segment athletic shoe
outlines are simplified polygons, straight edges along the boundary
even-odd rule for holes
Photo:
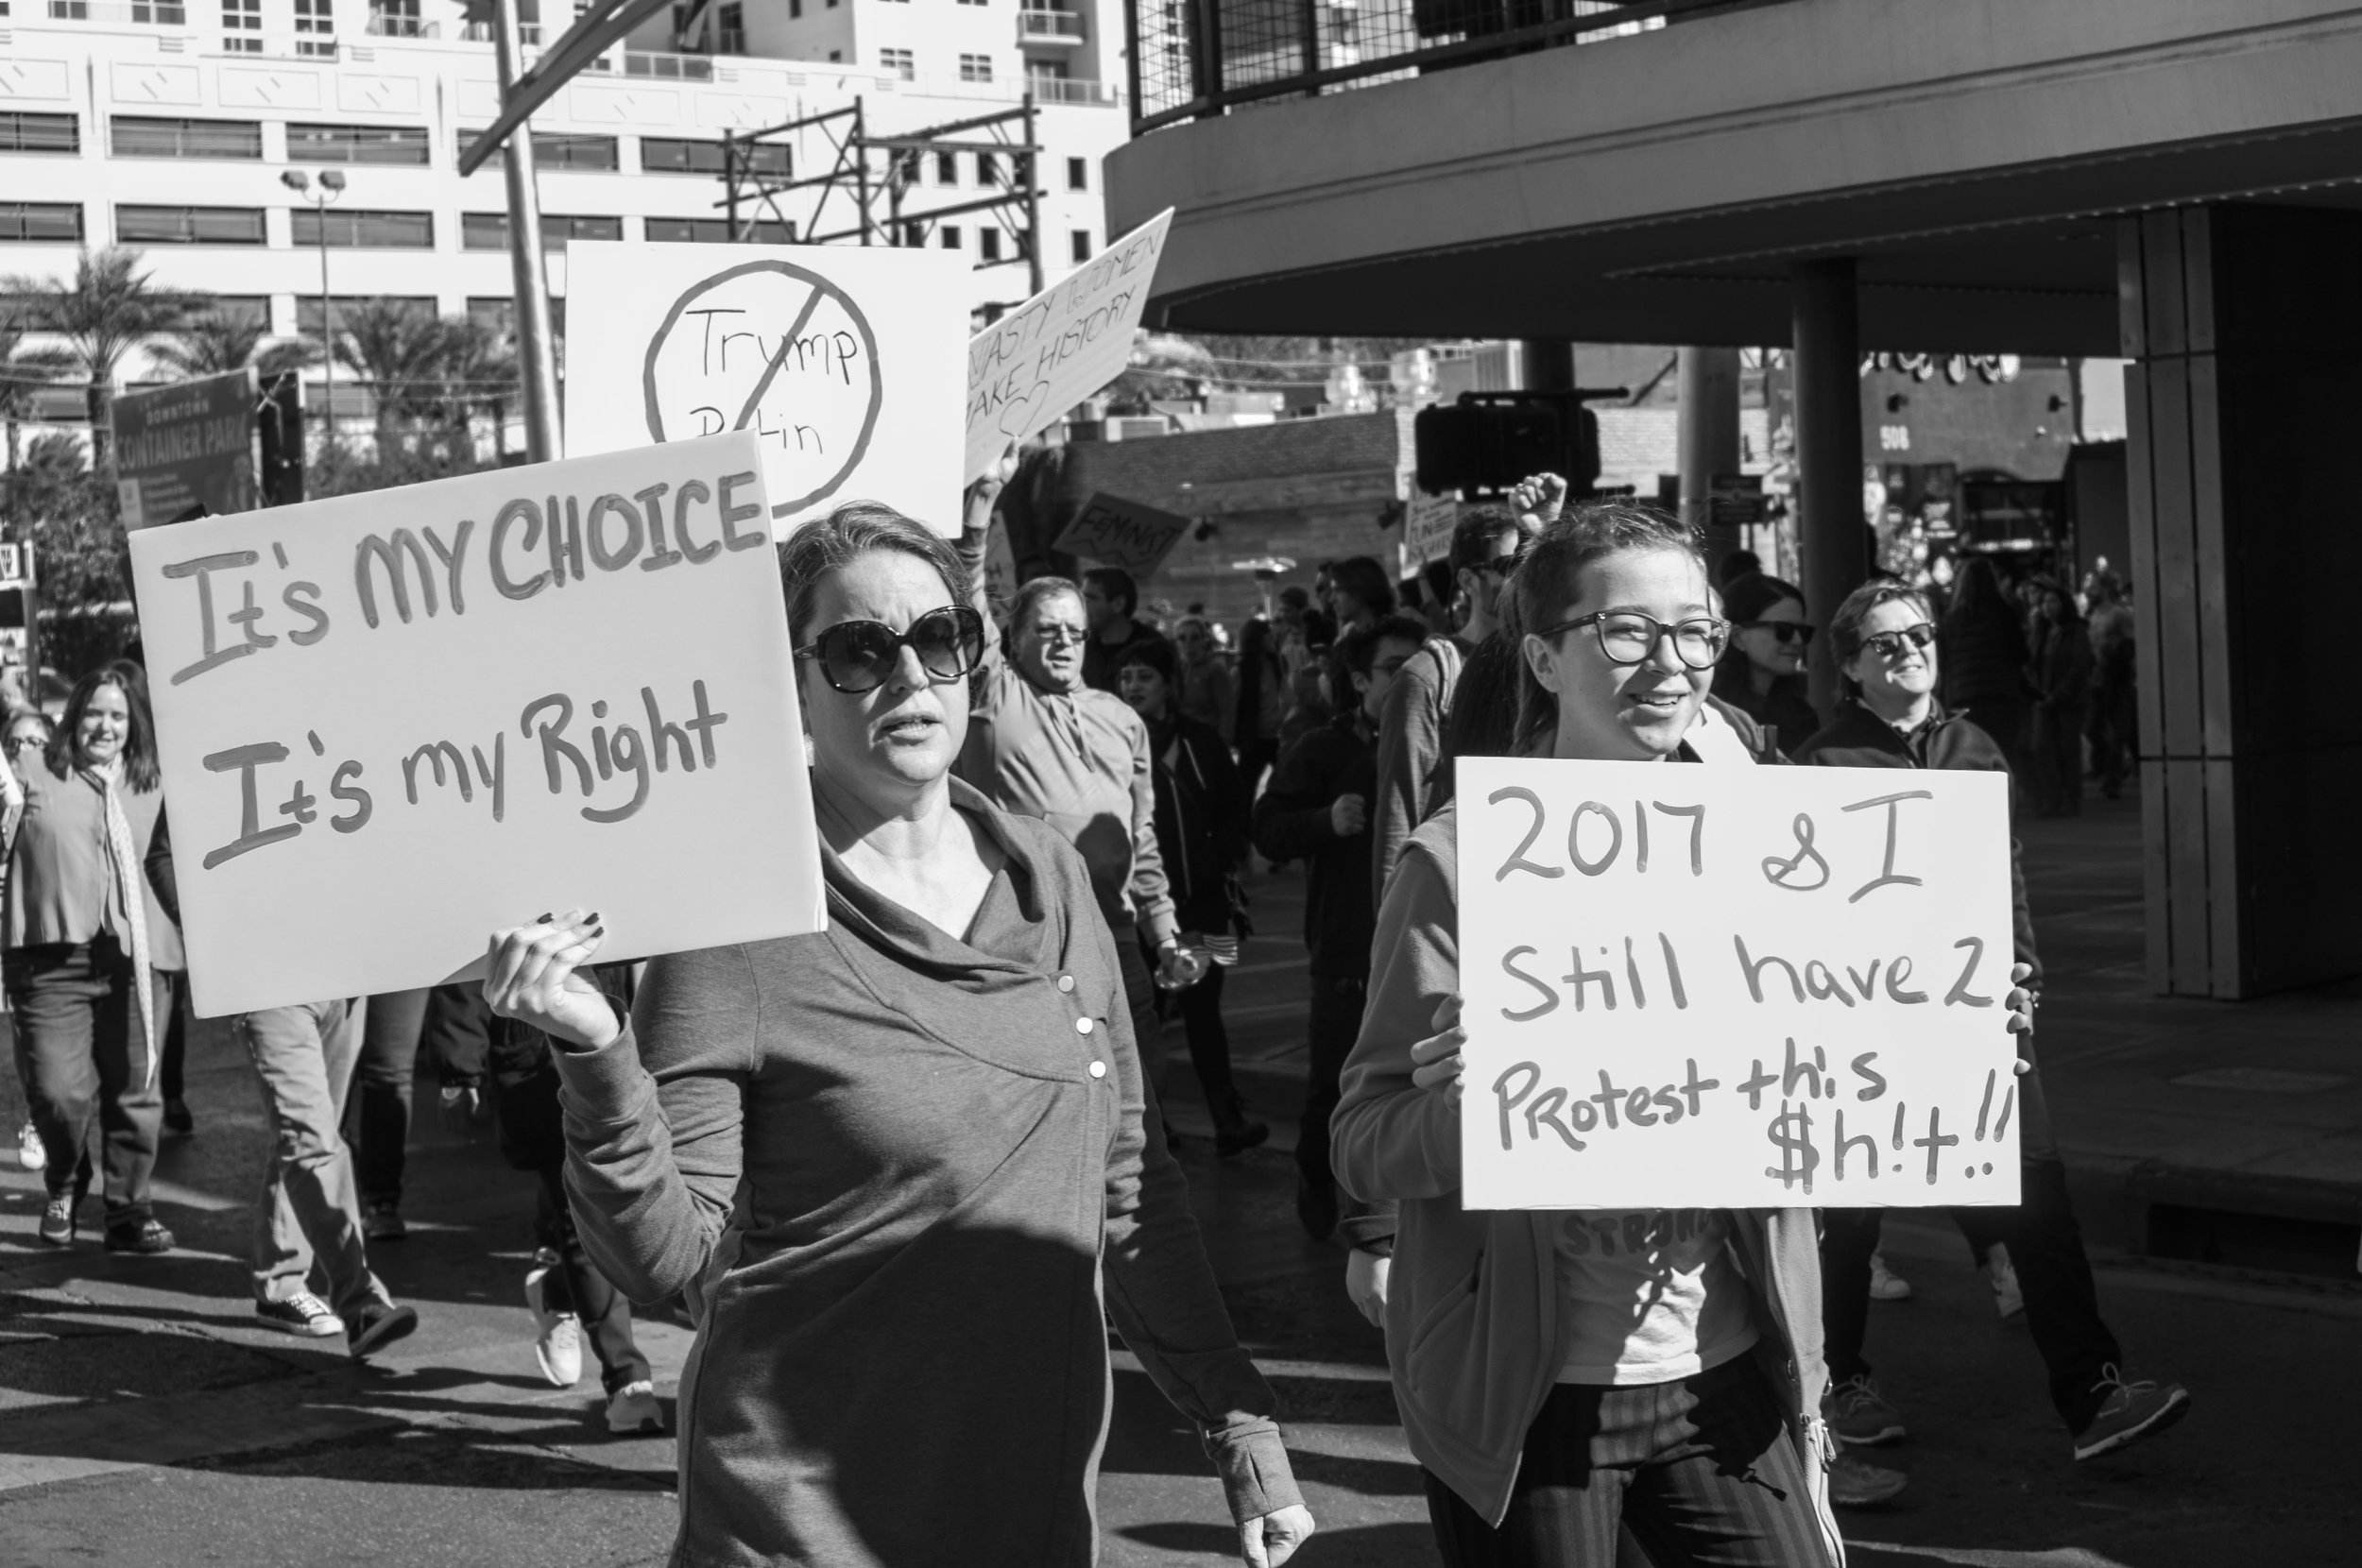
[[[1908,1477],[1900,1472],[1875,1467],[1840,1450],[1833,1455],[1828,1473],[1829,1500],[1833,1506],[1853,1508],[1871,1508],[1889,1502],[1908,1486]]]
[[[609,1433],[628,1435],[663,1431],[664,1425],[662,1410],[649,1380],[638,1380],[613,1392],[608,1405],[607,1422]]]
[[[545,1281],[551,1267],[545,1265],[529,1271],[524,1287],[525,1300],[535,1319],[537,1337],[535,1352],[541,1374],[556,1388],[571,1388],[579,1382],[582,1372],[582,1353],[579,1322],[572,1311],[553,1311],[546,1304]]]
[[[2093,1391],[2110,1390],[2095,1418],[2074,1438],[2074,1457],[2080,1461],[2114,1452],[2167,1428],[2188,1412],[2189,1395],[2182,1386],[2147,1381],[2125,1384],[2115,1364],[2107,1364]]]
[[[1834,1436],[1844,1443],[1858,1446],[1874,1445],[1903,1438],[1907,1431],[1897,1410],[1880,1397],[1873,1381],[1864,1374],[1832,1387],[1823,1400],[1823,1416]]]
[[[195,1129],[193,1116],[184,1099],[175,1097],[165,1099],[163,1115],[163,1124],[167,1131],[178,1135],[188,1135]]]
[[[384,1302],[370,1302],[346,1317],[344,1322],[351,1356],[356,1360],[363,1359],[374,1352],[413,1333],[418,1325],[418,1314],[414,1308]]]
[[[257,1300],[255,1309],[262,1325],[304,1338],[328,1338],[345,1331],[341,1320],[318,1298],[307,1291],[300,1291],[283,1301]]]
[[[2003,1320],[2024,1313],[2024,1300],[2013,1267],[2010,1260],[2005,1245],[1995,1244],[1988,1252],[1987,1270],[1995,1299],[1996,1309]]]
[[[1874,1253],[1871,1259],[1869,1294],[1871,1299],[1880,1301],[1900,1301],[1911,1299],[1913,1292],[1909,1282],[1890,1271],[1881,1253]]]
[[[379,1201],[370,1204],[364,1218],[363,1227],[365,1239],[385,1241],[403,1239],[407,1235],[406,1225],[402,1217],[397,1203],[390,1201]]]
[[[104,1244],[106,1252],[112,1253],[155,1255],[172,1251],[177,1243],[172,1232],[156,1219],[149,1219],[143,1221],[110,1226],[106,1232]]]
[[[21,1168],[27,1171],[40,1171],[45,1166],[45,1150],[35,1123],[29,1117],[21,1125],[18,1135],[17,1160]]]
[[[46,1201],[38,1234],[42,1243],[59,1247],[69,1247],[75,1239],[77,1225],[76,1216],[77,1194],[50,1194]]]

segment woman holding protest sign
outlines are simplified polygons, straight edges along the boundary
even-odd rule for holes
[[[1385,1318],[1397,1406],[1426,1475],[1431,1523],[1449,1568],[1542,1568],[1614,1560],[1619,1525],[1659,1563],[1813,1564],[1842,1559],[1824,1499],[1828,1440],[1820,1421],[1819,1270],[1812,1213],[1795,1208],[1617,1216],[1617,1224],[1577,1223],[1558,1212],[1463,1210],[1460,1188],[1461,1050],[1456,804],[1415,831],[1380,908],[1369,1006],[1331,1128],[1338,1176],[1359,1198],[1400,1202]],[[1581,508],[1549,527],[1510,581],[1511,631],[1519,651],[1517,751],[1531,757],[1752,764],[1760,746],[1744,716],[1701,712],[1730,626],[1713,612],[1697,535],[1644,509],[1606,504]]]
[[[182,967],[179,936],[142,871],[162,806],[161,780],[145,685],[135,666],[110,666],[84,674],[69,694],[60,729],[43,754],[24,765],[26,808],[7,861],[5,972],[34,1122],[45,1150],[46,1202],[38,1235],[46,1245],[71,1246],[77,1229],[77,1208],[94,1174],[87,1140],[94,1115],[103,1145],[106,1249],[151,1255],[172,1250],[173,1234],[153,1218],[150,1185],[162,1118],[156,1066],[171,992],[163,972]]]
[[[2021,1203],[2015,1208],[1962,1207],[1950,1212],[1974,1248],[2005,1247],[2024,1299],[2028,1326],[2048,1369],[2051,1399],[2073,1436],[2075,1458],[2096,1457],[2162,1430],[2184,1414],[2189,1396],[2180,1386],[2123,1380],[2119,1345],[2102,1319],[2033,1057],[2031,1031],[2021,1033]],[[1796,749],[1797,761],[1823,766],[2008,770],[2004,749],[1979,726],[1938,702],[1939,658],[1934,617],[1924,596],[1900,583],[1879,580],[1854,590],[1834,614],[1829,630],[1847,697],[1835,721]],[[1900,1439],[1907,1431],[1899,1412],[1879,1394],[1863,1354],[1871,1259],[1880,1236],[1880,1210],[1825,1210],[1823,1257],[1827,1357],[1833,1384],[1823,1410],[1839,1440],[1862,1446]],[[2011,882],[2017,972],[2038,995],[2042,974],[2015,840],[2011,841]]]
[[[951,776],[989,634],[960,555],[920,525],[876,504],[853,504],[800,529],[781,555],[808,734],[829,914],[824,932],[653,960],[627,1018],[583,976],[602,939],[598,915],[571,912],[493,936],[486,996],[496,1012],[543,1030],[557,1048],[575,1222],[598,1268],[638,1301],[686,1290],[700,1328],[682,1389],[679,1561],[827,1564],[1087,1564],[1097,1554],[1091,1493],[1108,1411],[1104,1306],[1161,1389],[1197,1425],[1227,1490],[1247,1562],[1278,1564],[1310,1533],[1261,1378],[1238,1346],[1197,1237],[1181,1176],[1151,1127],[1115,949],[1081,857],[1046,825],[998,810]]]

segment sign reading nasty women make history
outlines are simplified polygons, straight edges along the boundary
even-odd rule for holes
[[[961,527],[961,347],[967,338],[969,269],[959,252],[910,248],[574,242],[568,254],[569,359],[565,413],[570,452],[614,452],[745,429],[759,438],[774,535],[783,539],[796,524],[856,499],[880,501],[951,537]]]
[[[802,734],[756,435],[745,433],[494,472],[140,532],[130,541],[196,1003],[202,1015],[423,986],[480,974],[489,933],[570,906],[602,913],[607,962],[813,930],[824,920]]]
[[[1467,1043],[1462,1115],[1463,1202],[1471,1209],[2015,1204],[2018,1201],[2016,1039],[2006,1029],[2012,953],[2006,775],[1991,773],[1463,758],[1456,782],[1461,973]]]

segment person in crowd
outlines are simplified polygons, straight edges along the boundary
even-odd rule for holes
[[[46,715],[35,708],[20,708],[9,713],[0,728],[0,774],[5,774],[5,810],[0,810],[0,878],[6,877],[6,849],[13,841],[24,813],[25,789],[23,781],[28,769],[38,765],[56,730]],[[17,1157],[20,1167],[30,1172],[43,1169],[46,1157],[38,1128],[29,1112],[29,1107],[17,1131]],[[21,1031],[11,1031],[17,1035],[19,1083],[29,1092],[30,1074],[23,1063]]]
[[[2027,747],[2032,694],[2025,676],[2028,649],[2024,626],[2015,605],[1989,556],[1976,554],[1966,557],[1960,569],[1951,603],[1939,630],[1943,681],[1941,696],[1947,711],[1973,716],[1979,728],[1996,742],[2019,790],[2029,789],[2033,772]]]
[[[1377,731],[1374,760],[1376,782],[1372,803],[1371,908],[1376,909],[1386,880],[1412,830],[1423,821],[1439,788],[1442,734],[1466,656],[1496,629],[1501,590],[1531,536],[1524,520],[1505,506],[1479,506],[1465,510],[1455,524],[1447,560],[1456,592],[1467,607],[1465,621],[1452,637],[1430,639],[1390,684]]]
[[[2091,746],[2093,772],[2106,799],[2119,799],[2125,779],[2137,757],[2137,718],[2135,695],[2135,620],[2123,579],[2104,567],[2092,573],[2087,592],[2091,606],[2089,622],[2094,656],[2090,716],[2085,733]]]
[[[1691,1216],[1691,1225],[1635,1223],[1644,1246],[1602,1248],[1588,1212],[1578,1228],[1553,1216],[1463,1209],[1458,1158],[1463,1062],[1457,936],[1456,807],[1447,806],[1415,831],[1379,910],[1369,1005],[1331,1129],[1338,1176],[1349,1193],[1400,1203],[1385,1321],[1397,1408],[1424,1473],[1433,1531],[1449,1568],[1613,1561],[1619,1528],[1630,1528],[1652,1561],[1801,1564],[1840,1562],[1843,1550],[1824,1503],[1825,1434],[1817,1412],[1823,1372],[1812,1333],[1821,1306],[1811,1210],[1720,1210]],[[1728,624],[1714,615],[1696,532],[1636,506],[1582,506],[1545,531],[1511,581],[1521,692],[1515,745],[1522,756],[1744,764],[1762,749],[1744,716],[1701,721],[1712,673],[1727,643]],[[1456,1378],[1412,1375],[1412,1331],[1423,1366],[1467,1369]]]
[[[1313,643],[1309,622],[1313,612],[1309,594],[1303,587],[1291,585],[1280,589],[1275,600],[1276,648],[1286,674],[1291,678],[1307,664],[1317,663],[1310,652]]]
[[[1094,567],[1082,574],[1081,600],[1090,634],[1083,654],[1083,683],[1090,689],[1113,694],[1115,690],[1120,656],[1127,644],[1143,637],[1162,637],[1155,627],[1137,618],[1139,600],[1138,586],[1130,574],[1115,567]]]
[[[998,808],[954,775],[990,638],[964,556],[923,525],[873,503],[853,503],[799,529],[780,555],[811,764],[828,910],[824,931],[651,960],[628,1016],[585,975],[605,932],[597,914],[570,911],[492,936],[486,996],[494,1012],[547,1033],[562,1089],[569,1195],[588,1255],[636,1302],[686,1292],[698,1326],[681,1413],[678,1559],[854,1568],[1001,1561],[1080,1568],[1098,1557],[1093,1491],[1110,1401],[1106,1318],[1202,1438],[1226,1490],[1246,1560],[1279,1564],[1311,1533],[1262,1379],[1237,1343],[1143,1079],[1100,880],[1058,827]],[[1019,635],[1080,664],[1080,594],[1055,589],[1059,636],[1045,640],[1022,613]]]
[[[1212,624],[1203,615],[1189,615],[1176,622],[1172,644],[1178,655],[1179,681],[1173,691],[1181,713],[1213,730],[1226,749],[1231,743],[1237,706],[1236,683],[1228,661],[1217,644]]]
[[[1745,713],[1760,726],[1772,745],[1793,747],[1820,730],[1822,722],[1807,698],[1803,672],[1815,629],[1807,619],[1802,591],[1782,580],[1757,572],[1728,580],[1722,588],[1724,617],[1733,624],[1731,644],[1715,673],[1711,694]]]
[[[470,981],[368,997],[354,1092],[344,1116],[345,1137],[354,1151],[367,1236],[372,1241],[397,1241],[408,1236],[402,1207],[418,1060],[422,1052],[432,1064],[482,1060],[488,1048],[490,1021],[479,985]],[[443,1116],[447,1121],[459,1089],[448,1080],[442,1085]]]
[[[1278,731],[1287,708],[1286,673],[1273,623],[1258,613],[1244,622],[1238,639],[1237,690],[1231,733],[1244,788],[1250,801],[1278,755]]]
[[[1116,948],[1137,1043],[1153,1087],[1161,1081],[1163,1055],[1155,1000],[1158,978],[1175,988],[1194,976],[1196,964],[1180,944],[1178,925],[1155,830],[1155,793],[1148,733],[1140,719],[1114,692],[1086,686],[1083,673],[1088,634],[1082,592],[1067,578],[1037,577],[1019,587],[1012,605],[1007,653],[989,636],[956,766],[960,778],[1002,810],[1044,820],[1083,855],[1109,929],[1122,935]],[[1155,954],[1156,974],[1141,957],[1143,945]]]
[[[1154,771],[1155,834],[1185,946],[1201,951],[1207,936],[1233,940],[1244,932],[1244,896],[1237,877],[1247,856],[1250,796],[1227,748],[1211,727],[1180,710],[1175,698],[1185,678],[1171,645],[1144,639],[1127,648],[1120,673],[1121,694],[1147,726]],[[1265,1142],[1269,1127],[1247,1116],[1233,1077],[1228,1036],[1221,1010],[1225,963],[1214,963],[1200,980],[1173,994],[1187,1034],[1189,1052],[1216,1131],[1217,1152],[1226,1158]]]
[[[2030,1028],[2019,1034],[2021,1203],[2017,1208],[1956,1208],[1949,1212],[1975,1249],[2005,1248],[2022,1293],[2028,1326],[2048,1371],[2050,1396],[2072,1437],[2075,1458],[2096,1457],[2159,1432],[2185,1414],[2189,1396],[2181,1386],[2124,1380],[2122,1351],[2099,1314],[2093,1279],[2072,1207],[2035,1058]],[[1941,661],[1930,609],[1917,591],[1896,583],[1871,583],[1850,594],[1830,621],[1831,640],[1848,699],[1830,724],[1797,749],[1797,761],[1823,766],[2007,770],[2009,760],[1990,734],[1937,699]],[[1833,1386],[1824,1409],[1840,1440],[1863,1446],[1905,1436],[1902,1415],[1878,1391],[1863,1352],[1869,1260],[1880,1232],[1880,1211],[1828,1209],[1823,1249],[1826,1352]],[[2043,979],[2016,844],[2011,842],[2011,886],[2017,969],[2027,992],[2038,999]]]
[[[38,1235],[45,1245],[71,1246],[77,1235],[79,1204],[94,1174],[88,1140],[94,1121],[103,1149],[105,1246],[111,1252],[154,1254],[171,1251],[175,1237],[154,1216],[151,1184],[162,1118],[156,1071],[170,985],[158,973],[182,964],[179,933],[142,869],[162,809],[161,780],[144,679],[135,665],[114,663],[83,674],[69,692],[60,729],[42,757],[25,769],[26,809],[8,857],[4,973],[31,1112],[44,1149],[46,1199]]]
[[[1398,604],[1395,586],[1386,569],[1371,556],[1355,556],[1332,563],[1326,569],[1329,587],[1327,600],[1339,632],[1371,625],[1395,612]]]
[[[1714,585],[1720,590],[1727,592],[1730,585],[1748,575],[1763,573],[1764,570],[1761,560],[1754,552],[1741,549],[1726,552],[1716,564],[1713,574]]]
[[[1329,1150],[1328,1123],[1338,1097],[1339,1073],[1361,1027],[1372,954],[1370,802],[1376,792],[1375,739],[1390,686],[1427,641],[1426,628],[1413,617],[1392,614],[1344,635],[1332,657],[1329,681],[1338,715],[1285,750],[1253,815],[1254,844],[1271,861],[1302,860],[1309,864],[1304,925],[1312,995],[1308,1025],[1309,1065],[1297,1146],[1299,1219],[1316,1240],[1340,1229],[1340,1200]],[[1392,1219],[1368,1208],[1344,1214],[1343,1235],[1350,1246],[1392,1233]]]
[[[2088,714],[2096,658],[2091,636],[2072,595],[2056,581],[2043,581],[2034,640],[2033,684],[2037,693],[2032,715],[2032,753],[2036,775],[2035,796],[2040,813],[2046,816],[2080,815],[2084,767],[2082,739]]]

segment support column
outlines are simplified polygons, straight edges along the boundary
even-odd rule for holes
[[[2362,271],[2362,213],[2227,204],[2152,213],[2118,223],[2119,291],[2127,381],[2131,550],[2135,612],[2149,983],[2158,993],[2234,999],[2362,973],[2362,707],[2342,696],[2339,672],[2352,656],[2340,593],[2362,577],[2362,533],[2353,528],[2349,448],[2362,418],[2362,385],[2351,369],[2362,348],[2362,304],[2351,283]]]
[[[1866,579],[1870,564],[1863,508],[1858,327],[1855,262],[1845,258],[1797,264],[1791,281],[1797,461],[1805,591],[1811,622],[1822,631],[1824,650],[1830,617],[1845,595]],[[1824,655],[1807,661],[1809,698],[1825,718],[1836,711],[1841,693],[1835,658]]]
[[[1736,349],[1685,348],[1678,349],[1677,384],[1680,516],[1683,521],[1706,532],[1710,569],[1719,569],[1722,556],[1740,547],[1736,529],[1711,527],[1711,491],[1715,477],[1737,475],[1741,469],[1739,351]]]

